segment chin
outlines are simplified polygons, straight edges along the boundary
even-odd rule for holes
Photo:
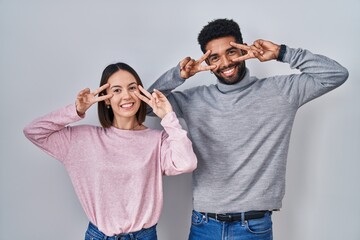
[[[234,77],[229,79],[225,79],[225,78],[216,73],[215,74],[215,75],[221,83],[229,85],[235,84],[239,82],[244,78],[246,71],[245,65],[241,66],[242,65],[239,65],[239,69]]]
[[[235,84],[242,80],[242,78],[241,78],[238,76],[237,76],[233,79],[226,79],[220,76],[216,75],[216,76],[221,83],[229,85]]]

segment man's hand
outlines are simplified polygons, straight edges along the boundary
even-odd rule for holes
[[[269,41],[268,41],[260,39],[254,42],[253,45],[249,46],[245,44],[240,44],[232,42],[230,42],[230,45],[239,49],[247,53],[242,56],[238,58],[233,60],[237,62],[242,61],[249,59],[256,58],[260,61],[263,62],[271,60],[276,60],[279,54],[280,49],[280,45],[275,44]]]
[[[204,62],[210,54],[212,52],[209,50],[199,59],[195,61],[196,60],[189,58],[191,57],[187,57],[181,61],[180,62],[180,76],[184,79],[191,77],[197,73],[203,71],[211,70],[216,68],[216,65],[212,65],[206,66],[202,65],[202,62]]]

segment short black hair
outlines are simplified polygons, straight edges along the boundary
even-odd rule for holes
[[[224,18],[226,19],[216,19],[210,22],[205,26],[203,28],[200,32],[198,36],[198,42],[200,45],[201,49],[205,54],[206,50],[206,46],[208,42],[214,39],[220,38],[223,37],[232,36],[235,38],[236,42],[242,44],[243,42],[242,36],[239,25],[234,21],[232,19],[228,19]]]

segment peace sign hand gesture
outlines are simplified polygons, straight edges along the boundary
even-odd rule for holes
[[[103,101],[112,97],[113,95],[114,94],[109,94],[97,97],[98,94],[110,86],[110,85],[111,84],[107,83],[97,89],[93,92],[91,93],[89,88],[84,89],[78,93],[75,104],[76,105],[76,109],[79,116],[84,115],[87,110],[95,103],[98,102]]]
[[[149,92],[139,85],[138,86],[139,90],[145,95],[142,95],[138,92],[134,92],[137,97],[146,103],[151,107],[152,107],[153,111],[158,117],[162,119],[166,114],[173,111],[172,107],[166,96],[159,91],[155,89],[153,93],[151,95]]]
[[[232,42],[230,42],[230,45],[234,47],[242,50],[246,52],[246,54],[240,57],[233,60],[237,62],[242,61],[253,58],[257,58],[258,60],[262,62],[277,59],[280,49],[280,45],[278,45],[266,40],[259,39],[254,42],[252,46],[248,46],[245,44],[240,44]]]
[[[205,66],[201,63],[204,62],[210,54],[211,52],[209,49],[202,57],[195,61],[196,60],[189,58],[191,57],[187,57],[181,61],[180,62],[180,76],[184,79],[191,77],[197,73],[203,71],[211,70],[216,68],[216,65]]]

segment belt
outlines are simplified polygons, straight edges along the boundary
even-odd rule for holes
[[[201,214],[206,215],[211,218],[218,220],[218,221],[229,222],[241,221],[242,219],[242,214],[240,213],[229,213],[223,214],[209,213],[205,213],[201,212]],[[264,217],[266,213],[270,212],[268,211],[249,211],[244,213],[244,220],[258,219]]]

